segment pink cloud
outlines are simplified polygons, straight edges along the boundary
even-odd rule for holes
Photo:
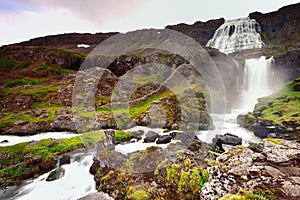
[[[42,0],[44,1],[36,0],[16,0],[14,1],[24,4],[28,4],[32,6],[36,7],[41,10],[58,9],[63,9],[67,10],[76,16],[81,18],[92,22],[97,25],[101,25],[105,22],[110,21],[116,19],[121,19],[129,14],[133,12],[141,6],[151,0],[146,0],[142,1],[138,0],[90,0],[86,1],[78,0]],[[73,22],[76,23],[76,21]]]

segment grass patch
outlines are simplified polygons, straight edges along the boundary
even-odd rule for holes
[[[70,55],[71,57],[78,58],[85,58],[86,56],[87,55],[71,50],[69,50],[61,48],[54,48],[54,50],[58,50],[60,52],[61,56],[65,56]]]
[[[125,141],[130,139],[132,135],[130,132],[126,132],[122,130],[116,130],[115,133],[115,140],[118,141]]]
[[[36,101],[39,101],[41,97],[44,97],[49,93],[57,92],[57,88],[52,86],[45,86],[47,87],[43,87],[30,89],[23,90],[25,89],[13,89],[13,88],[6,90],[6,95],[17,94],[29,95],[30,96]]]
[[[45,70],[54,72],[58,74],[67,74],[73,72],[73,70],[69,69],[63,68],[57,65],[53,66],[51,66],[44,64],[40,64],[39,68],[37,69],[40,70]]]
[[[14,60],[0,59],[0,71],[9,70],[9,71],[15,66],[17,62]]]
[[[228,194],[219,199],[222,200],[257,200],[274,200],[275,198],[274,194],[272,192],[268,191],[258,191],[250,192],[246,190],[241,190],[236,194]]]
[[[23,69],[27,68],[34,63],[30,62],[31,61],[25,61],[27,62],[23,62],[18,65],[15,69],[19,70],[17,69]]]
[[[57,110],[64,108],[62,106],[58,106],[48,107],[45,106],[41,108],[48,110],[49,116],[46,118],[33,117],[32,115],[26,113],[26,111],[21,112],[17,114],[11,113],[7,113],[4,117],[0,118],[0,129],[3,129],[11,127],[15,122],[22,120],[26,120],[30,123],[45,121],[52,122],[54,121],[56,109]]]
[[[261,98],[260,97],[259,102],[255,107],[253,113],[259,113],[260,115],[259,120],[272,120],[274,125],[279,125],[283,126],[286,121],[300,121],[300,92],[296,90],[300,84],[300,78],[297,79],[286,84],[284,88],[277,92],[267,97]]]
[[[29,84],[34,86],[41,85],[45,82],[46,79],[33,79],[29,80],[25,79],[15,79],[17,80],[13,80],[6,82],[5,86],[10,88],[13,87],[23,85],[27,85]]]

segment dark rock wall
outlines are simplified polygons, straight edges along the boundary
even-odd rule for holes
[[[209,40],[213,37],[215,31],[218,27],[224,23],[224,18],[219,18],[221,19],[210,20],[206,22],[199,22],[201,21],[196,22],[192,25],[188,25],[183,23],[175,25],[171,25],[165,27],[168,29],[171,29],[176,31],[181,32],[191,37],[201,44],[201,45],[205,46]]]
[[[256,12],[249,14],[249,17],[256,20],[261,26],[262,30],[262,38],[266,44],[284,45],[288,48],[292,48],[296,46],[300,47],[299,46],[300,42],[300,3],[292,5],[286,6],[274,12],[263,14],[259,12]]]

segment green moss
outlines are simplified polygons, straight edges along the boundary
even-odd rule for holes
[[[30,61],[24,61],[26,62],[22,62],[14,69],[18,70],[19,69],[23,69],[27,68],[31,65],[34,64]]]
[[[246,190],[241,190],[236,194],[228,194],[219,199],[222,200],[274,200],[275,198],[274,194],[272,192],[268,191],[262,191],[258,190],[253,192],[252,193]]]
[[[133,135],[129,132],[128,132],[121,130],[116,130],[115,133],[115,140],[118,141],[122,141],[129,140],[132,136]]]
[[[300,86],[296,86],[300,83],[300,79],[295,80],[290,82],[283,88],[277,92],[267,97],[261,98],[260,97],[259,102],[255,107],[253,113],[256,113],[256,116],[259,116],[261,120],[268,120],[272,121],[274,125],[279,125],[284,126],[283,122],[289,121],[300,122],[300,92],[295,90]]]
[[[5,86],[10,88],[13,87],[23,85],[28,85],[28,84],[36,86],[37,85],[42,85],[45,81],[47,79],[17,79],[13,80],[6,82]]]
[[[150,200],[151,198],[151,194],[150,194],[146,191],[142,189],[140,189],[136,187],[131,186],[131,187],[128,188],[127,192],[126,199],[133,200]]]
[[[57,87],[53,86],[44,86],[46,87],[41,87],[30,89],[20,89],[10,88],[6,90],[6,96],[13,94],[21,94],[30,96],[36,101],[40,101],[44,99],[50,93],[58,92],[57,91]]]
[[[72,50],[69,50],[61,48],[54,48],[54,50],[58,50],[59,51],[61,56],[65,57],[66,56],[70,56],[76,58],[82,58],[86,57],[86,55]]]
[[[0,71],[9,71],[15,66],[17,62],[14,60],[12,60],[0,59]]]
[[[209,174],[207,170],[204,170],[200,167],[191,167],[191,166],[188,161],[184,162],[187,163],[183,168],[179,166],[181,165],[175,164],[170,165],[172,166],[166,167],[166,175],[167,173],[166,182],[166,186],[172,186],[176,185],[177,187],[177,192],[180,196],[184,196],[190,190],[191,190],[193,195],[198,194],[200,194],[202,188],[205,182],[207,182],[209,178]]]
[[[67,74],[73,72],[73,70],[69,69],[63,68],[57,65],[51,66],[44,64],[40,64],[40,65],[38,69],[39,70],[45,70],[54,72],[58,74]]]
[[[264,140],[275,143],[276,144],[280,145],[281,143],[282,142],[278,139],[274,138],[265,138]]]

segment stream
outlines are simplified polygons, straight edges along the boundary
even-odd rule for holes
[[[14,199],[23,200],[28,200],[47,199],[51,200],[56,199],[71,200],[80,198],[90,193],[95,192],[95,183],[93,177],[89,172],[89,168],[93,162],[93,152],[71,152],[71,163],[61,167],[65,169],[65,175],[61,178],[55,181],[47,182],[46,179],[50,172],[44,174],[35,179],[30,179],[24,182],[19,186],[11,187],[10,186],[6,192],[0,191],[0,199],[16,200]],[[243,145],[247,146],[248,142],[257,142],[261,140],[248,130],[241,127],[236,123],[236,117],[241,111],[236,110],[230,114],[220,115],[215,114],[211,115],[214,121],[215,129],[207,131],[197,131],[197,135],[200,140],[207,142],[211,142],[211,139],[217,134],[231,133],[243,138]],[[10,142],[0,144],[2,146],[12,145],[23,141],[39,140],[47,138],[67,138],[76,136],[77,134],[62,132],[60,133],[45,133],[27,137],[15,136],[0,136],[0,140],[7,140]],[[168,144],[143,143],[143,139],[137,142],[124,144],[115,145],[115,150],[125,154],[146,148],[150,146],[154,146],[166,147]],[[132,131],[142,130],[146,133],[150,130],[157,132],[161,135],[170,133],[163,133],[163,129],[137,126],[127,130]],[[177,142],[175,139],[171,142]]]

